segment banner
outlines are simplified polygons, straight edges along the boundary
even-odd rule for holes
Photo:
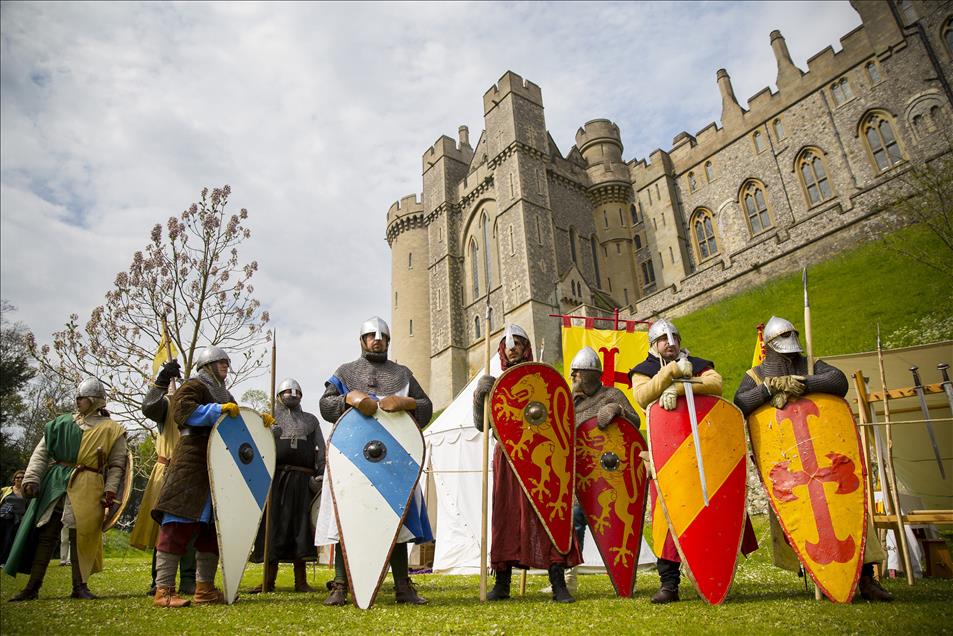
[[[163,364],[177,357],[178,352],[174,342],[169,343],[171,350],[171,359],[169,356],[169,351],[165,335],[162,335],[161,339],[152,363],[152,378],[154,379],[157,375]]]
[[[763,323],[758,325],[757,330],[757,337],[751,365],[751,368],[758,366],[764,359],[766,355],[765,344],[763,337],[764,325]]]
[[[562,343],[564,376],[571,387],[571,361],[578,351],[586,346],[590,346],[599,354],[603,368],[602,383],[607,386],[614,386],[623,391],[637,412],[644,428],[645,415],[634,399],[628,375],[629,370],[646,359],[648,352],[648,335],[645,331],[603,330],[579,326],[563,327],[561,331]]]

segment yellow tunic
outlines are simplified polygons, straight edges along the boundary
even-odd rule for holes
[[[173,409],[170,403],[166,416],[162,431],[157,437],[156,444],[157,460],[152,470],[141,500],[136,521],[130,536],[130,545],[136,548],[149,551],[155,547],[159,530],[159,526],[150,514],[163,484],[167,462],[171,460],[176,445],[180,437],[180,433],[176,424],[173,419]]]

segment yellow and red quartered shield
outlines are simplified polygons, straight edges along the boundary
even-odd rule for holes
[[[515,472],[524,491],[557,550],[565,555],[570,551],[572,540],[572,517],[571,513],[575,466],[574,443],[574,411],[569,387],[557,370],[544,363],[530,362],[510,367],[496,381],[490,395],[491,420],[507,460]]]
[[[647,445],[637,426],[618,416],[604,430],[599,427],[594,416],[576,428],[576,496],[584,511],[594,539],[618,596],[626,598],[631,597],[634,589],[637,563],[640,550],[646,500],[647,472],[640,454],[647,449]]]
[[[627,330],[611,330],[595,329],[591,321],[585,326],[563,326],[561,331],[564,375],[567,383],[571,385],[571,361],[578,351],[586,346],[590,346],[599,354],[603,369],[602,382],[603,386],[614,386],[623,391],[643,423],[645,419],[643,410],[636,402],[632,393],[627,371],[646,359],[648,352],[648,337],[646,331],[635,331],[633,321],[626,321]]]
[[[649,447],[658,499],[655,511],[662,509],[677,550],[699,595],[713,605],[724,601],[733,580],[746,519],[746,447],[743,415],[735,405],[719,397],[704,395],[694,395],[701,451],[708,491],[709,505],[705,507],[687,404],[684,397],[679,397],[675,411],[666,411],[656,402],[649,407],[647,423]],[[661,554],[661,545],[665,538],[656,515],[652,518],[656,554]]]
[[[849,405],[839,396],[811,393],[779,410],[768,404],[759,408],[748,417],[749,433],[757,467],[771,504],[788,540],[806,570],[826,596],[835,602],[849,603],[853,598],[862,565],[866,535],[866,518],[865,471],[859,437]]]

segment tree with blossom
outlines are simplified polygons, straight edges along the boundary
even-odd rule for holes
[[[230,186],[202,190],[200,201],[152,229],[149,245],[134,254],[130,268],[117,274],[113,288],[105,294],[105,303],[95,308],[86,324],[81,327],[78,315],[72,314],[64,329],[53,334],[52,345],[38,345],[32,333],[26,337],[31,352],[44,369],[74,383],[92,375],[99,378],[107,388],[110,407],[119,419],[153,430],[154,424],[140,415],[140,403],[152,380],[152,363],[163,334],[163,316],[167,321],[169,337],[176,349],[185,379],[193,373],[197,354],[210,343],[228,351],[232,364],[231,381],[237,384],[261,372],[269,334],[264,328],[270,317],[253,296],[254,288],[250,281],[258,268],[257,262],[239,265],[238,246],[252,234],[244,224],[249,214],[245,208],[230,216],[227,210]]]

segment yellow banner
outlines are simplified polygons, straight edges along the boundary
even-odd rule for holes
[[[163,364],[177,357],[178,352],[174,342],[170,342],[168,346],[171,348],[171,359],[169,356],[169,351],[165,335],[162,335],[161,339],[152,363],[152,378],[155,378]]]
[[[763,338],[763,333],[764,325],[762,324],[757,327],[757,337],[752,361],[751,368],[758,366],[765,359],[765,344]]]
[[[632,332],[612,330],[588,329],[584,327],[572,326],[561,329],[564,376],[571,387],[571,361],[578,351],[586,346],[590,346],[599,354],[603,369],[603,384],[609,386],[613,385],[622,390],[638,413],[644,430],[645,414],[635,401],[628,378],[629,370],[646,359],[648,352],[648,336],[646,331],[636,331]]]

